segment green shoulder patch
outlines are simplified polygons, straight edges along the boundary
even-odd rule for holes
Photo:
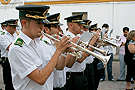
[[[66,35],[70,37],[72,36],[70,35]]]
[[[40,40],[42,41],[41,37]]]
[[[50,44],[45,40],[43,41],[47,44]]]
[[[6,32],[1,32],[1,35],[4,35],[5,33]]]
[[[15,45],[19,45],[21,48],[23,46],[24,42],[21,38],[18,38],[14,44]]]

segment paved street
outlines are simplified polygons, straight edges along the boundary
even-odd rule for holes
[[[105,81],[102,82],[100,82],[98,90],[125,90],[126,87],[126,82],[125,81],[117,81],[117,82],[116,81],[108,81],[108,79],[107,79],[108,77],[106,76],[106,78]],[[119,73],[120,73],[120,67],[119,64],[120,64],[118,60],[118,55],[114,55],[113,58],[114,61],[113,61],[113,70],[112,70],[113,72],[112,73],[113,73],[113,76],[115,80],[118,79],[119,76]],[[130,85],[133,87],[133,84]],[[107,72],[107,69],[106,69],[106,72]],[[126,70],[126,69],[125,69]],[[107,75],[107,74],[106,74]]]
[[[107,76],[106,77],[105,81],[101,82],[100,81],[99,88],[98,90],[125,90],[126,86],[126,82],[124,81],[116,81],[118,82],[114,81],[108,81]],[[115,80],[119,77],[119,62],[117,61],[113,61],[113,76]],[[107,70],[106,71],[107,73]],[[107,75],[107,74],[106,73],[106,75]],[[133,85],[132,86],[133,88]]]
[[[126,82],[124,81],[118,81],[120,82],[113,81],[109,81],[108,82],[107,77],[106,75],[106,80],[102,82],[101,83],[100,81],[99,88],[98,90],[125,90],[126,86]],[[118,55],[114,55],[113,68],[113,75],[115,80],[118,78],[119,74],[119,66]],[[2,75],[2,68],[0,64],[0,90],[2,87],[2,90],[5,90],[4,87]],[[133,87],[133,83],[131,86]]]

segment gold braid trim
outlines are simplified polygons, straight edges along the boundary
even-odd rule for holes
[[[84,20],[82,20],[72,20],[72,22],[80,22]]]
[[[33,15],[26,14],[26,17],[28,17],[36,19],[46,19],[47,17],[48,16],[43,17],[36,15],[33,16]]]

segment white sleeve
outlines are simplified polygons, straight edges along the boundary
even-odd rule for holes
[[[7,48],[11,43],[7,38],[5,35],[0,35],[0,43],[1,47],[5,49],[6,51]]]
[[[11,69],[12,67],[15,71],[20,77],[22,79],[25,77],[37,68],[37,67],[34,63],[34,61],[33,63],[29,55],[25,50],[20,47],[21,48],[17,47],[13,48],[11,47],[9,51],[9,52],[8,56],[11,67]]]

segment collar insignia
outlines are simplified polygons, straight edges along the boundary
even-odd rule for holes
[[[2,31],[1,35],[4,35],[6,33]]]
[[[44,40],[45,44],[50,44],[45,40]]]
[[[24,42],[21,38],[18,38],[14,44],[15,45],[19,45],[21,48],[23,46]]]

